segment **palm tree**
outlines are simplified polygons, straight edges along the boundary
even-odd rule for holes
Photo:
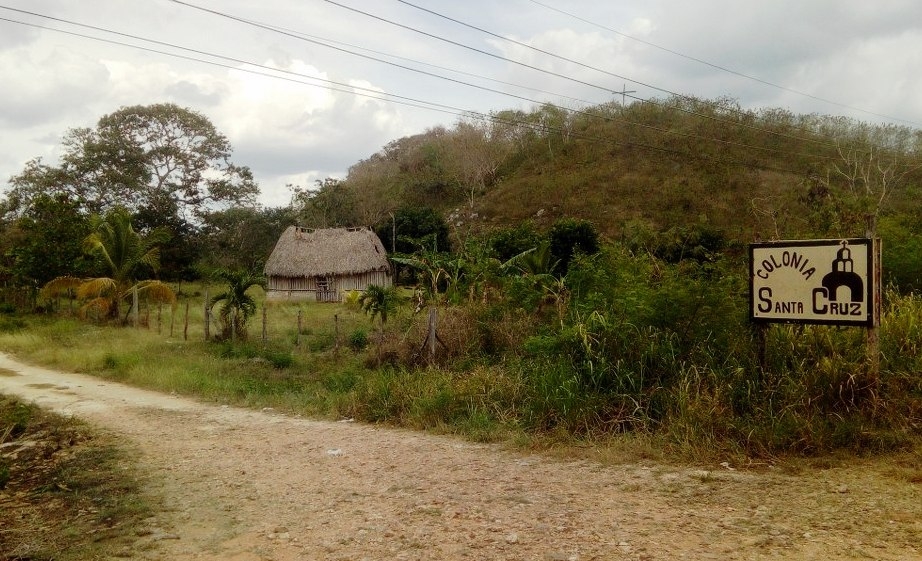
[[[396,308],[398,300],[398,294],[394,287],[384,287],[377,285],[369,285],[364,292],[359,298],[359,303],[363,311],[371,316],[373,322],[376,316],[380,317],[382,330],[384,325],[387,321],[389,313],[393,312]]]
[[[388,320],[388,315],[396,309],[399,299],[398,293],[396,287],[384,287],[377,285],[369,285],[359,298],[359,303],[363,311],[371,316],[373,322],[376,316],[380,318],[380,333],[378,343],[378,361],[381,362],[381,353],[384,340],[384,326]]]
[[[148,272],[155,273],[159,267],[159,245],[170,238],[164,231],[156,230],[143,237],[133,229],[128,211],[122,207],[111,210],[103,219],[96,218],[95,231],[85,238],[83,245],[86,254],[96,257],[108,275],[87,279],[77,279],[73,277],[60,277],[49,282],[43,289],[43,295],[51,297],[75,290],[78,298],[85,301],[80,312],[85,316],[94,312],[99,317],[119,319],[121,302],[135,293],[157,302],[172,303],[176,297],[168,286],[157,280],[140,280],[141,276]]]
[[[222,302],[219,314],[222,325],[222,335],[225,339],[246,338],[246,325],[249,318],[254,315],[257,309],[256,300],[246,292],[253,286],[265,287],[265,280],[263,276],[249,271],[236,271],[222,270],[215,275],[226,283],[227,290],[211,298],[209,302],[209,309]]]

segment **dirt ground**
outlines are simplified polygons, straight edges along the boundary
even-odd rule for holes
[[[793,472],[777,469],[745,470],[728,464],[677,468],[648,463],[612,466],[590,461],[565,461],[455,439],[348,422],[325,422],[217,405],[146,391],[86,376],[31,367],[0,354],[0,392],[21,397],[54,411],[73,415],[122,436],[137,455],[148,492],[161,496],[165,508],[123,553],[125,558],[166,560],[477,560],[615,560],[872,559],[901,560],[922,559],[922,489],[916,465],[903,469],[891,463],[856,460]]]

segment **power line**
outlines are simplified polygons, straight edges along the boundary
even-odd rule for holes
[[[515,126],[523,126],[537,132],[546,134],[552,132],[590,142],[654,151],[693,160],[700,160],[720,164],[801,175],[806,175],[797,170],[762,164],[741,161],[733,158],[716,158],[702,153],[691,153],[646,143],[617,141],[609,138],[596,137],[543,124],[526,121],[510,120],[474,111],[465,110],[455,107],[383,93],[388,97],[358,93],[353,89],[368,89],[346,86],[354,90],[339,89],[276,75],[250,70],[229,65],[118,41],[112,40],[0,17],[0,21],[4,21],[91,40],[133,48],[143,51],[248,73],[302,84],[389,102],[461,116],[469,115],[488,120],[494,123]],[[269,67],[241,60],[184,48],[180,46],[74,22],[74,25],[83,26],[105,32],[184,50],[263,68],[275,72],[281,72],[331,84],[342,85],[336,82]],[[771,151],[775,150],[712,139],[727,144]],[[70,22],[57,18],[49,17],[49,19],[66,23]],[[674,133],[679,136],[690,136],[682,133]],[[822,156],[809,155],[809,156],[823,158]]]
[[[252,20],[245,20],[249,23],[264,25],[274,30],[283,31],[330,44],[338,45],[394,59],[417,64],[460,75],[479,79],[499,84],[548,95],[592,106],[595,102],[533,87],[497,79],[479,74],[468,72],[398,55],[364,47],[350,43],[317,36],[292,29]],[[637,93],[632,90],[626,93]],[[622,92],[614,92],[619,94]]]
[[[450,44],[549,75],[562,78],[576,83],[588,86],[645,103],[663,105],[663,102],[652,99],[647,99],[612,90],[606,87],[532,65],[467,45],[361,10],[340,3],[333,0],[323,0],[326,2],[350,11]],[[411,3],[405,0],[396,0],[401,3],[455,23],[527,49],[613,77],[624,80],[689,101],[700,102],[696,98],[682,94],[571,59],[515,40]],[[680,107],[675,107],[678,111],[707,120],[733,125],[777,136],[831,146],[835,145],[825,141],[786,134],[743,123],[728,120]],[[733,111],[740,115],[745,115],[744,111],[737,110]],[[177,0],[170,0],[175,2],[184,3]]]
[[[804,92],[768,81],[761,78],[740,72],[721,65],[710,62],[624,33],[596,22],[536,0],[528,0],[532,3],[550,10],[625,38],[682,58],[749,80],[787,92],[839,107],[886,119],[905,123],[917,127],[922,126],[918,123],[901,118],[878,113]]]
[[[174,3],[262,29],[305,41],[316,45],[328,47],[338,51],[425,75],[489,92],[510,97],[531,103],[542,104],[538,100],[494,89],[410,67],[331,45],[314,39],[309,35],[288,31],[263,23],[250,20],[208,8],[199,6],[180,0],[168,0]],[[618,121],[667,134],[689,137],[733,146],[746,147],[759,151],[768,151],[788,155],[801,155],[775,149],[749,145],[690,133],[684,133],[624,119],[599,115],[590,111],[562,107],[551,103],[551,106],[567,112],[596,117],[600,117],[609,121]],[[834,144],[811,138],[805,138],[769,130],[751,125],[702,114],[680,107],[672,106],[671,108],[684,113],[698,116],[714,121],[759,131],[776,136],[832,147]],[[830,157],[810,155],[822,159],[835,159]],[[694,99],[687,96],[678,96],[688,100]],[[324,0],[338,6],[342,6],[330,0]],[[626,91],[611,92],[626,95]],[[413,29],[398,23],[393,24]],[[504,60],[511,60],[504,57],[498,57]],[[485,52],[478,49],[473,49],[479,52]],[[419,31],[424,34],[432,36],[425,32]],[[392,24],[389,20],[382,20]],[[461,44],[446,40],[454,44]],[[656,103],[661,106],[666,104]]]
[[[68,24],[186,51],[205,56],[263,69],[270,72],[262,72],[221,63],[137,45],[60,29],[51,28],[32,23],[0,17],[0,21],[3,21],[90,40],[132,48],[147,52],[214,66],[236,71],[302,84],[393,103],[455,115],[463,115],[465,111],[455,107],[399,95],[386,93],[372,89],[312,76],[284,69],[276,68],[245,60],[207,52],[98,27],[48,16],[26,12],[30,14]],[[277,75],[283,74],[326,84],[325,85]],[[1,5],[0,8],[11,9]]]
[[[479,115],[485,118],[492,118],[479,112],[469,111],[446,105],[393,94],[383,94],[377,91],[296,73],[289,71],[266,66],[240,59],[218,55],[169,43],[123,33],[96,26],[89,25],[8,7],[0,6],[6,9],[73,25],[80,26],[94,30],[170,47],[210,57],[226,60],[240,64],[246,64],[273,72],[286,74],[347,88],[346,90],[331,87],[327,89],[401,104],[419,108],[429,109],[462,116],[468,114]],[[756,146],[689,133],[685,133],[627,120],[613,118],[589,112],[563,108],[551,105],[559,110],[582,115],[593,118],[599,118],[612,122],[616,121],[649,129],[667,135],[698,139],[741,148],[765,152],[772,152],[787,156],[804,156],[815,159],[836,159],[820,155],[803,153],[797,154],[760,146]],[[214,65],[264,76],[276,78],[280,77],[203,60],[150,49],[135,45],[127,44],[65,31],[50,29],[50,30],[82,37],[136,48],[175,57]],[[664,150],[694,158],[694,155],[639,143],[614,143],[626,146],[643,147],[662,151]],[[612,142],[612,139],[605,139],[595,138],[584,135],[574,135],[568,131],[569,136],[603,142]],[[734,160],[728,162],[764,169],[773,169],[781,171],[781,169],[763,165],[755,166]],[[503,92],[495,92],[537,103],[538,101]],[[484,89],[480,86],[434,75],[441,78]],[[279,32],[261,24],[244,21],[242,22]],[[30,25],[44,29],[49,29],[43,27],[12,20],[5,20],[14,23]],[[372,91],[375,95],[357,93],[355,90]],[[234,20],[241,21],[241,18],[218,13]],[[322,43],[310,39],[310,42],[328,46]],[[518,124],[533,126],[527,122],[522,122]],[[306,83],[300,80],[287,80],[302,83]],[[214,11],[205,9],[206,12],[215,13]],[[793,170],[783,170],[794,173],[798,173]],[[393,99],[386,99],[381,96],[386,96]],[[176,2],[181,4],[185,2]]]

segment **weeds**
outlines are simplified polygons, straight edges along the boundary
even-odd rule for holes
[[[594,257],[576,256],[567,274],[567,309],[528,309],[496,297],[440,308],[435,361],[421,347],[428,334],[427,317],[398,308],[387,323],[381,342],[368,349],[369,319],[345,305],[271,304],[268,343],[188,341],[156,335],[150,330],[89,325],[66,319],[28,318],[25,331],[0,333],[0,346],[48,365],[89,372],[141,386],[196,395],[204,399],[446,432],[456,432],[478,440],[505,438],[592,438],[627,433],[650,439],[694,457],[718,453],[763,458],[786,454],[822,454],[839,449],[865,454],[903,450],[917,442],[922,424],[922,344],[922,299],[890,293],[881,333],[882,364],[879,378],[868,376],[863,331],[831,327],[773,325],[765,330],[764,364],[760,367],[737,266],[719,261],[669,264],[609,247]],[[304,319],[300,346],[294,346],[297,315]],[[351,352],[339,352],[338,333],[344,333]]]
[[[142,494],[125,453],[112,442],[91,432],[89,428],[71,419],[63,419],[0,395],[0,434],[6,434],[15,456],[0,469],[0,488],[6,486],[8,495],[0,512],[0,525],[3,529],[3,538],[0,542],[0,559],[59,559],[64,560],[110,558],[136,539],[135,529],[153,512],[150,499]],[[17,439],[28,440],[29,446],[17,447]]]

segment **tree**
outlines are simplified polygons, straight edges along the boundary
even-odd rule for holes
[[[198,269],[207,271],[217,269],[262,271],[265,262],[284,229],[297,221],[294,211],[289,207],[256,208],[239,207],[211,213],[204,218],[199,237],[200,241]]]
[[[360,219],[354,194],[343,181],[333,178],[327,178],[322,181],[317,180],[315,190],[305,190],[298,187],[293,188],[292,206],[298,217],[301,225],[306,227],[325,228],[347,227],[360,225]]]
[[[384,340],[384,327],[390,314],[396,310],[399,299],[399,295],[395,287],[384,287],[377,285],[369,285],[359,298],[359,304],[361,308],[365,313],[370,315],[372,323],[376,317],[380,317],[380,332],[378,344],[378,360],[381,361],[381,351]]]
[[[43,195],[37,198],[27,212],[13,222],[6,233],[8,247],[7,252],[9,272],[12,281],[17,285],[42,286],[55,278],[68,275],[81,277],[89,274],[91,263],[84,254],[82,244],[84,239],[91,231],[90,219],[80,212],[78,206],[62,194],[55,196]]]
[[[455,127],[448,135],[446,141],[448,156],[447,166],[468,199],[469,205],[473,208],[475,196],[483,192],[495,182],[499,166],[506,157],[511,146],[502,136],[492,134],[491,122],[483,118],[470,117],[458,122]]]
[[[526,221],[518,225],[501,229],[492,234],[488,242],[493,253],[502,263],[522,253],[539,247],[544,241],[543,236],[537,232],[532,222]]]
[[[555,222],[549,233],[550,251],[553,258],[557,260],[555,272],[559,277],[566,275],[570,263],[576,252],[580,252],[589,255],[597,253],[600,249],[598,232],[593,224],[587,220],[564,218]]]
[[[95,129],[79,128],[70,130],[64,137],[64,154],[59,165],[47,165],[37,158],[27,163],[22,173],[12,178],[7,203],[8,210],[21,215],[39,196],[64,194],[89,214],[101,214],[120,205],[132,212],[146,206],[163,214],[175,214],[188,219],[201,217],[215,205],[254,204],[258,189],[249,169],[232,164],[230,143],[203,114],[172,104],[125,107],[100,119]]]
[[[86,301],[82,308],[84,316],[94,312],[100,317],[120,319],[120,303],[136,292],[156,301],[173,303],[175,297],[169,287],[157,280],[140,280],[142,276],[156,272],[159,267],[159,245],[167,240],[166,234],[159,229],[143,237],[133,229],[128,211],[123,208],[115,208],[102,219],[98,219],[94,231],[84,239],[84,252],[95,258],[107,275],[83,280],[72,277],[59,277],[46,284],[42,291],[45,297],[53,297],[76,289],[77,297]]]
[[[450,247],[448,224],[437,211],[428,207],[404,207],[393,213],[393,218],[389,217],[380,221],[374,228],[375,232],[390,252],[410,254],[423,249],[430,251],[448,251]]]
[[[163,279],[173,281],[192,280],[198,277],[195,267],[200,251],[197,235],[199,227],[179,215],[175,202],[166,201],[161,203],[142,204],[132,216],[132,222],[142,236],[159,229],[168,234],[171,243],[160,247],[160,275]]]
[[[261,275],[248,271],[232,271],[224,270],[218,272],[217,277],[225,282],[227,289],[223,292],[211,298],[208,307],[213,308],[217,303],[222,303],[219,313],[222,325],[222,334],[225,339],[246,338],[246,328],[249,318],[256,314],[257,304],[253,297],[246,292],[253,286],[265,287],[265,280]]]
[[[384,287],[377,285],[369,285],[359,298],[359,302],[360,306],[365,313],[370,315],[372,321],[379,316],[382,328],[386,324],[388,317],[396,308],[398,301],[398,294],[396,288],[392,287]]]

